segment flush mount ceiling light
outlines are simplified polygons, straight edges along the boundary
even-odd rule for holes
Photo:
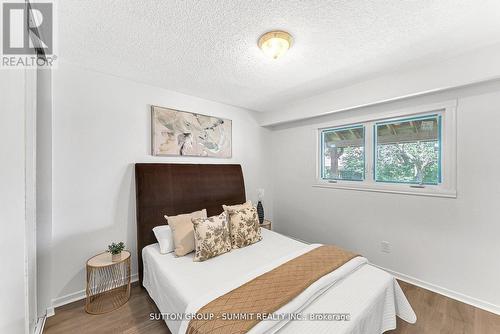
[[[271,31],[264,34],[259,38],[258,45],[265,55],[273,59],[277,59],[284,55],[291,46],[293,38],[288,32],[282,31]]]

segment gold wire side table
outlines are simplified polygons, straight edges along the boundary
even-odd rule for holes
[[[112,261],[111,253],[105,252],[97,255],[89,259],[86,264],[87,280],[85,312],[92,314],[100,314],[109,312],[115,310],[123,305],[129,300],[130,296],[131,279],[130,272],[130,260],[131,256],[129,251],[122,251],[120,260],[115,262]]]

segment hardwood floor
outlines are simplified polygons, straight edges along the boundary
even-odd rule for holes
[[[145,290],[141,288],[135,283],[131,290],[131,296],[129,302],[118,309],[109,313],[100,315],[90,315],[84,311],[85,300],[79,301],[57,308],[55,315],[47,319],[43,333],[48,334],[66,334],[89,333],[95,334],[104,333],[122,333],[129,334],[144,333],[159,334],[170,333],[166,325],[163,321],[152,321],[148,319],[151,312],[158,312],[157,308]]]
[[[401,286],[417,315],[418,319],[416,324],[412,325],[398,319],[398,329],[386,333],[397,334],[495,334],[500,333],[500,316],[482,310],[415,286],[400,281]],[[84,310],[84,301],[78,301],[58,308],[55,315],[47,319],[44,332],[48,334],[107,333],[123,333],[127,334],[142,333],[170,333],[164,322],[149,320],[149,314],[157,311],[156,307],[145,291],[136,285],[132,289],[131,297],[128,303],[117,310],[103,315],[89,315]]]
[[[417,322],[413,325],[407,323],[398,318],[397,326],[397,330],[386,332],[393,334],[435,333],[444,334],[487,334],[500,333],[500,316],[494,314],[457,301],[438,294],[415,286],[404,282],[399,281],[400,284],[415,312],[417,316]]]

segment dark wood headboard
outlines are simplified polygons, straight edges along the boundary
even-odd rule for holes
[[[136,187],[137,243],[137,250],[139,279],[142,286],[143,272],[142,249],[146,246],[157,242],[152,231],[153,227],[166,224],[164,215],[171,216],[200,210],[206,208],[208,216],[218,215],[223,211],[222,204],[239,204],[246,201],[244,182],[241,166],[233,164],[172,164],[150,163],[137,163],[135,167]]]

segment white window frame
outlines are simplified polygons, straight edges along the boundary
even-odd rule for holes
[[[457,198],[456,182],[457,173],[456,163],[457,159],[456,146],[457,137],[456,128],[456,112],[457,100],[435,104],[415,107],[383,113],[376,113],[360,117],[346,119],[316,129],[316,179],[313,185],[315,187],[391,193],[414,195]],[[441,115],[441,182],[437,185],[422,185],[395,183],[376,182],[374,178],[374,125],[379,122],[418,117],[428,115]],[[354,126],[363,125],[365,129],[365,179],[361,181],[339,180],[326,180],[321,177],[322,160],[321,151],[321,134],[323,130]]]

